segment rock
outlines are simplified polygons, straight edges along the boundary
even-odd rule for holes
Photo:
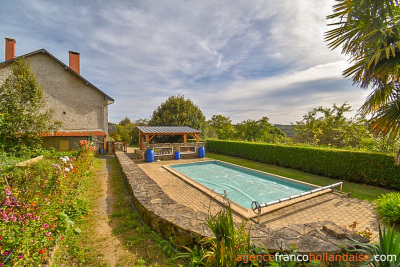
[[[342,227],[332,224],[325,224],[327,225],[323,225],[323,230],[327,231],[326,232],[339,238],[346,238],[347,236],[346,229]]]

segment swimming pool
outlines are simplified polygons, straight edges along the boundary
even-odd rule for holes
[[[193,163],[169,166],[173,169],[185,175],[203,185],[220,194],[226,193],[230,199],[246,208],[250,208],[253,201],[260,203],[265,203],[299,194],[317,188],[311,185],[302,183],[261,172],[217,161],[209,161],[207,162]]]

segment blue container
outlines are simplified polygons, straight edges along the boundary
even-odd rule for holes
[[[154,162],[154,150],[152,149],[148,149],[146,152],[146,162]]]
[[[99,152],[101,156],[102,155],[104,154],[104,150],[101,148]]]
[[[205,156],[205,148],[203,147],[199,147],[198,150],[198,157],[200,158],[204,158]]]
[[[180,160],[181,157],[180,152],[175,152],[175,158],[176,160]]]

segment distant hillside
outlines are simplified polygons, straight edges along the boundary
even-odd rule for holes
[[[278,128],[284,132],[289,137],[294,137],[295,135],[295,125],[287,125],[275,124],[274,126]]]

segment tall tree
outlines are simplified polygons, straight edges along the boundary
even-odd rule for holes
[[[351,107],[346,102],[341,106],[337,106],[335,103],[332,108],[322,108],[324,107],[315,108],[303,116],[303,120],[296,123],[296,132],[295,141],[314,145],[319,145],[339,147],[363,147],[365,139],[371,140],[371,135],[366,124],[362,117],[358,117],[350,119],[345,118],[345,113],[351,111]]]
[[[37,148],[41,146],[42,140],[42,134],[56,130],[61,123],[52,121],[52,110],[44,110],[45,105],[45,101],[43,96],[43,92],[36,80],[36,77],[31,73],[30,64],[22,59],[19,59],[13,64],[12,73],[0,87],[0,112],[3,116],[0,134],[0,144],[6,151],[15,150],[22,147]]]
[[[256,120],[249,119],[241,122],[235,125],[236,134],[236,138],[241,140],[250,141],[260,141],[264,142],[273,143],[280,141],[286,137],[286,134],[279,129],[275,127],[269,123],[269,118],[264,116],[262,119]]]
[[[124,126],[131,124],[133,123],[131,121],[127,116],[119,122],[119,125]]]
[[[341,46],[343,54],[349,55],[353,65],[344,71],[343,76],[352,78],[353,82],[363,88],[373,88],[372,92],[368,97],[361,109],[365,115],[370,114],[372,117],[370,121],[373,129],[378,134],[395,136],[399,135],[400,127],[400,93],[399,74],[400,52],[400,11],[397,0],[336,0],[337,4],[333,8],[334,13],[327,18],[333,22],[329,25],[337,27],[327,32],[326,37],[330,48],[335,49]]]
[[[217,133],[218,137],[218,139],[231,139],[235,136],[235,131],[234,127],[230,118],[222,115],[213,115],[211,119],[207,123],[214,128]]]
[[[187,126],[192,127],[199,130],[203,130],[206,125],[205,117],[199,107],[193,103],[190,99],[185,99],[185,97],[180,95],[175,96],[171,96],[164,102],[154,111],[148,125],[163,126]]]

